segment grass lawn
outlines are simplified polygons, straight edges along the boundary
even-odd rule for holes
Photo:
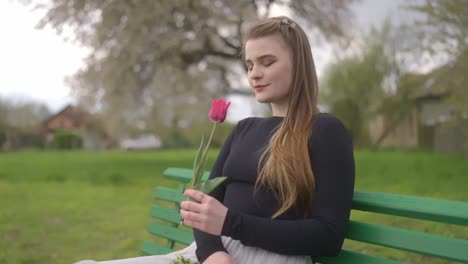
[[[150,206],[153,202],[153,190],[156,185],[173,185],[161,177],[162,171],[168,166],[190,167],[196,150],[174,151],[140,152],[37,152],[33,151],[9,153],[0,153],[0,255],[0,264],[9,263],[20,264],[39,263],[70,263],[82,259],[102,260],[140,256],[139,248],[144,240],[155,239],[144,230],[150,219],[149,214]],[[356,150],[356,189],[425,196],[455,200],[468,201],[468,174],[468,163],[460,157],[448,156],[422,152],[401,152],[397,151],[373,152]],[[354,218],[365,218],[398,226],[410,226],[420,230],[427,230],[446,235],[468,239],[468,229],[464,228],[427,222],[417,222],[402,218],[387,218],[377,215],[352,213]],[[354,243],[346,243],[345,246],[364,251],[374,251],[381,255],[404,260],[411,263],[445,263],[430,258]],[[214,150],[209,160],[214,161],[216,155]]]

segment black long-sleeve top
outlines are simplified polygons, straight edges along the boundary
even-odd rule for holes
[[[248,118],[240,121],[227,138],[211,171],[210,177],[227,176],[227,180],[210,194],[224,204],[228,209],[221,235],[238,240],[244,245],[262,248],[276,253],[288,255],[333,256],[339,253],[346,233],[351,207],[355,175],[353,149],[350,137],[342,123],[334,116],[324,113],[315,115],[311,130],[311,135],[308,145],[310,159],[315,179],[315,191],[311,196],[313,197],[310,217],[304,218],[303,214],[292,208],[275,219],[270,218],[280,208],[273,193],[265,189],[255,190],[255,184],[260,156],[275,129],[284,118],[275,116],[266,118]],[[226,251],[222,243],[220,236],[216,236],[194,229],[194,234],[197,246],[196,255],[201,263],[212,254],[218,251]]]

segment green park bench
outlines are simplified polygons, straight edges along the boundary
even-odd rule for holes
[[[443,236],[435,234],[365,222],[351,219],[350,225],[346,238],[350,240],[436,257],[457,262],[468,263],[468,240]],[[354,193],[352,209],[356,210],[382,214],[463,226],[468,226],[468,202],[453,201],[402,195],[362,191],[356,190]],[[164,171],[164,176],[178,182],[178,188],[171,188],[159,186],[155,190],[155,196],[159,203],[151,208],[151,215],[157,221],[151,221],[148,227],[149,232],[164,240],[161,244],[145,241],[141,248],[142,252],[149,255],[165,254],[174,251],[176,245],[187,245],[193,242],[194,238],[190,229],[180,225],[180,217],[178,203],[186,199],[182,193],[186,185],[191,180],[192,171],[188,169],[176,168],[169,168]],[[343,249],[337,257],[323,257],[317,260],[321,263],[340,264],[391,264],[402,263],[397,261]],[[204,178],[208,178],[208,172],[204,172]]]

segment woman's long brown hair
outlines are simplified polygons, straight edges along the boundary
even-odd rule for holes
[[[279,202],[279,208],[271,218],[276,218],[294,206],[302,212],[305,216],[309,215],[312,202],[312,195],[315,189],[315,181],[309,155],[308,144],[311,133],[312,122],[314,114],[318,112],[317,104],[318,84],[315,67],[308,38],[302,28],[288,17],[281,16],[269,18],[259,22],[250,28],[245,37],[246,41],[276,34],[280,35],[291,49],[293,56],[293,75],[289,99],[289,105],[287,113],[282,123],[274,133],[260,160],[259,167],[259,174],[256,184],[257,189],[261,186],[266,187],[274,192]]]

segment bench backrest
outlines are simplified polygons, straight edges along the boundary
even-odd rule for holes
[[[346,238],[351,240],[437,257],[443,259],[468,263],[468,240],[443,236],[429,233],[360,221],[352,219]],[[355,191],[353,198],[353,204],[352,209],[362,211],[410,218],[463,226],[468,227],[468,202],[453,201],[402,195],[361,191]],[[145,241],[141,249],[146,254],[152,255],[173,252],[175,243],[186,245],[190,244],[194,239],[191,230],[180,226],[179,203],[186,198],[182,194],[186,184],[190,182],[192,175],[192,171],[188,169],[174,168],[169,168],[163,172],[165,176],[178,182],[178,188],[171,188],[159,186],[155,190],[155,196],[157,200],[173,203],[170,205],[153,205],[150,215],[158,221],[152,221],[148,227],[149,232],[159,237],[167,239],[165,245]],[[362,264],[369,263],[382,264],[401,263],[396,261],[343,249],[338,257],[324,257],[319,259],[320,263],[340,264],[344,263],[351,264],[358,263]],[[205,172],[204,179],[208,177],[209,173]]]

